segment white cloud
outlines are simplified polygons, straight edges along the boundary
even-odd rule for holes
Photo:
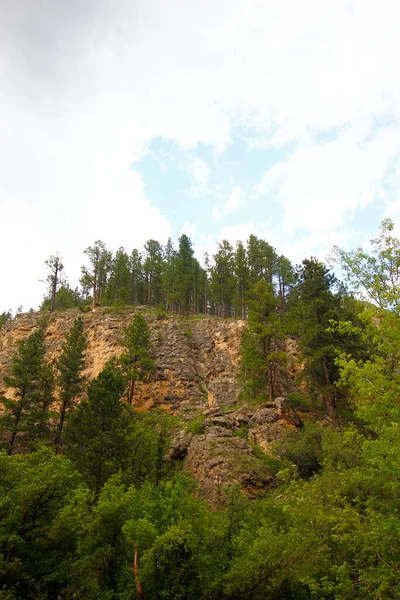
[[[263,222],[255,222],[251,220],[245,223],[240,223],[230,226],[223,226],[219,233],[219,239],[227,239],[233,246],[240,240],[245,245],[250,235],[253,234],[260,238],[265,240],[275,248],[278,254],[282,254],[288,257],[294,265],[301,263],[304,258],[308,258],[313,256],[326,263],[330,251],[333,245],[337,245],[341,247],[346,247],[351,239],[351,233],[347,231],[332,230],[332,236],[328,238],[324,231],[316,232],[312,234],[300,235],[286,234],[276,228],[271,219]]]
[[[208,185],[211,171],[206,162],[199,157],[194,157],[189,154],[183,152],[178,155],[178,161],[180,161],[182,169],[187,171],[190,176],[194,180],[194,184],[190,186],[185,190],[186,194],[189,198],[199,198],[203,200],[211,192]]]
[[[365,133],[357,127],[349,127],[333,141],[323,144],[308,144],[301,147],[285,160],[274,165],[264,176],[260,184],[255,187],[256,193],[260,195],[274,194],[281,202],[284,209],[284,229],[289,232],[303,227],[313,233],[324,232],[324,236],[345,222],[357,207],[364,207],[372,203],[376,197],[384,198],[382,191],[385,178],[390,176],[390,167],[400,156],[400,131],[395,128],[381,128],[369,139],[365,137]]]
[[[30,195],[32,204],[25,204],[22,196],[18,202],[2,207],[4,223],[15,223],[17,227],[11,235],[6,249],[9,256],[21,255],[20,264],[21,273],[15,273],[16,263],[12,260],[5,260],[2,267],[4,281],[12,282],[12,288],[7,290],[5,308],[14,308],[24,302],[24,310],[40,305],[46,286],[38,284],[39,279],[46,278],[44,260],[59,250],[62,254],[66,274],[72,287],[77,285],[81,267],[86,260],[83,250],[97,239],[103,240],[109,249],[115,252],[122,245],[129,251],[135,247],[140,249],[149,238],[159,239],[164,244],[171,232],[170,222],[148,201],[140,174],[114,165],[100,165],[96,163],[95,173],[88,172],[81,179],[81,187],[78,191],[72,183],[60,191],[55,184],[51,188],[55,196],[54,206],[40,206],[40,191]],[[76,209],[70,204],[71,197],[80,208]]]
[[[241,191],[239,187],[234,187],[229,195],[224,202],[215,206],[212,211],[212,218],[217,221],[224,217],[229,215],[236,211],[240,207],[244,204],[244,202],[241,196]]]
[[[192,176],[198,185],[202,187],[206,186],[208,182],[210,174],[210,170],[205,161],[197,157],[195,157],[191,160],[189,170]]]
[[[165,1],[155,0],[55,3],[51,0],[23,3],[3,0],[0,10],[0,187],[3,229],[0,244],[1,256],[13,256],[13,267],[6,266],[0,309],[23,302],[28,305],[37,303],[36,274],[20,284],[20,272],[38,272],[43,260],[58,248],[66,256],[72,246],[81,248],[100,236],[110,244],[137,245],[142,237],[166,237],[171,229],[166,216],[152,207],[137,174],[127,173],[128,166],[145,152],[152,138],[170,138],[186,150],[209,143],[217,154],[223,152],[232,141],[232,126],[247,125],[250,144],[273,148],[292,142],[298,145],[294,153],[267,173],[266,184],[273,187],[284,206],[287,232],[304,226],[314,233],[322,229],[326,238],[331,228],[340,228],[355,206],[365,206],[382,192],[389,167],[398,168],[398,125],[400,121],[400,36],[400,4],[395,0],[340,0],[336,2],[276,0]],[[199,160],[192,165],[192,174],[199,186],[209,185],[208,167]],[[240,194],[215,210],[216,220],[235,211]],[[336,128],[340,131],[336,140],[322,146],[314,143],[315,136]],[[371,136],[375,120],[391,125]]]
[[[385,216],[397,222],[400,221],[400,198],[388,203],[386,207]]]

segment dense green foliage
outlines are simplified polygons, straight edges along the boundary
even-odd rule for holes
[[[77,466],[88,484],[98,493],[111,474],[117,472],[127,453],[126,448],[126,431],[128,423],[124,413],[124,408],[120,399],[124,391],[125,383],[122,373],[113,363],[109,363],[98,376],[89,384],[87,392],[87,400],[82,401],[75,412],[70,417],[66,431],[66,453]]]
[[[397,312],[400,295],[394,274],[399,245],[384,222],[379,244],[374,243],[372,258],[365,250],[352,254],[338,253],[348,269],[348,279],[368,282],[368,297],[383,300],[376,305],[356,301],[316,259],[305,260],[295,273],[280,256],[280,275],[276,276],[273,248],[252,237],[247,248],[221,245],[210,282],[198,280],[198,293],[212,293],[218,314],[244,313],[248,318],[241,349],[243,396],[262,403],[278,385],[277,373],[285,361],[285,335],[295,336],[305,363],[303,391],[311,400],[311,409],[301,430],[292,430],[283,441],[275,443],[275,484],[264,499],[249,502],[238,488],[225,489],[217,506],[209,507],[190,478],[163,459],[176,421],[162,412],[138,413],[123,399],[129,379],[143,357],[151,361],[148,329],[144,318],[136,317],[125,333],[125,357],[119,362],[111,362],[86,389],[81,378],[84,344],[82,325],[77,321],[64,342],[62,357],[55,366],[45,362],[44,325],[19,345],[10,365],[6,381],[14,396],[3,400],[0,464],[0,599],[5,600],[115,600],[169,599],[180,600],[336,600],[400,598],[400,370],[400,318]],[[156,303],[168,289],[168,303],[187,311],[195,308],[190,267],[193,257],[189,241],[182,238],[179,270],[170,245],[169,272],[158,271],[160,248],[153,244],[142,292]],[[56,455],[53,443],[63,393],[72,408],[79,393],[84,396],[76,410],[67,411],[64,441]],[[106,290],[100,269],[96,276],[96,294]],[[130,271],[126,296],[132,298],[129,283],[138,274]],[[253,266],[247,272],[243,265],[247,254]],[[228,274],[233,260],[235,285]],[[180,279],[180,287],[174,287],[175,276]],[[372,267],[379,276],[371,277]]]

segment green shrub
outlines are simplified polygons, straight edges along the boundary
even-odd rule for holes
[[[304,479],[308,479],[321,469],[322,453],[322,442],[323,428],[310,422],[305,424],[304,429],[289,432],[285,440],[277,446],[277,452],[278,456],[290,463],[294,464],[300,477]]]
[[[204,430],[205,416],[204,414],[197,414],[193,419],[187,423],[186,428],[187,433],[197,434],[201,434]]]

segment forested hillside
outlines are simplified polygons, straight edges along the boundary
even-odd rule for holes
[[[64,278],[64,262],[58,254],[47,260],[49,290],[40,312],[14,317],[3,313],[0,323],[1,406],[0,503],[0,598],[4,600],[78,598],[90,600],[197,599],[218,600],[400,598],[400,475],[400,370],[400,242],[393,235],[393,224],[386,220],[369,250],[344,251],[337,247],[332,254],[345,278],[340,282],[328,266],[311,257],[295,267],[266,242],[251,235],[246,244],[221,242],[215,255],[199,264],[187,235],[180,236],[178,248],[149,240],[142,252],[120,250],[113,256],[101,241],[86,249],[80,289],[72,290]]]
[[[251,234],[245,246],[239,241],[235,249],[226,239],[221,242],[215,255],[202,257],[202,266],[195,256],[191,240],[184,234],[179,238],[177,250],[170,239],[164,248],[157,240],[150,239],[141,251],[135,249],[128,253],[122,247],[114,254],[108,250],[103,242],[98,240],[84,251],[86,263],[81,269],[80,287],[72,291],[64,275],[64,267],[61,257],[57,254],[47,259],[49,293],[41,308],[70,308],[83,305],[108,306],[146,305],[180,313],[206,313],[223,317],[246,318],[247,296],[251,288],[262,279],[274,286],[281,308],[285,307],[286,297],[295,280],[295,271],[287,257],[277,255],[275,249],[265,241]]]

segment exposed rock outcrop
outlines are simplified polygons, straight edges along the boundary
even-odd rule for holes
[[[265,494],[273,483],[274,478],[266,465],[255,452],[256,445],[266,453],[273,455],[274,444],[284,439],[289,428],[302,428],[302,420],[286,398],[278,398],[275,402],[269,403],[261,408],[244,407],[230,412],[224,412],[218,407],[208,410],[201,431],[195,434],[187,434],[181,430],[172,443],[166,460],[183,460],[183,464],[198,480],[204,493],[209,501],[218,502],[225,488],[238,482],[248,497],[252,498]]]
[[[146,313],[146,319],[152,332],[152,351],[157,367],[156,375],[150,383],[137,385],[134,402],[137,408],[143,410],[156,406],[184,414],[206,409],[215,404],[227,406],[236,403],[239,390],[237,382],[238,366],[238,353],[244,322],[211,318],[186,318],[172,317],[157,319],[155,315]],[[31,313],[19,315],[0,329],[0,394],[8,392],[2,382],[19,341],[25,338],[37,328],[40,321],[46,320],[46,345],[48,359],[54,359],[60,351],[64,337],[78,316],[82,316],[88,339],[85,376],[89,379],[97,376],[108,360],[121,354],[122,350],[120,343],[123,331],[133,317],[135,310],[130,309],[115,313],[108,313],[104,310],[86,313],[75,310],[56,313]]]
[[[160,407],[180,416],[184,422],[201,413],[206,417],[200,432],[188,434],[184,428],[175,436],[165,460],[181,460],[186,468],[198,479],[206,497],[212,502],[217,502],[225,486],[239,483],[250,498],[265,493],[273,482],[273,476],[255,450],[256,445],[268,454],[275,442],[283,439],[288,428],[301,427],[301,420],[289,402],[283,397],[260,408],[244,406],[237,409],[239,389],[237,379],[239,372],[238,353],[245,322],[211,317],[183,317],[171,316],[160,319],[146,311],[145,316],[152,333],[151,346],[156,366],[155,376],[147,383],[138,382],[135,390],[134,405],[139,410],[148,410],[154,407]],[[10,394],[2,382],[18,343],[37,328],[40,322],[46,321],[46,348],[48,360],[56,358],[60,351],[63,340],[78,316],[82,316],[88,339],[85,376],[90,379],[98,375],[108,360],[120,355],[123,331],[139,308],[113,312],[101,309],[95,312],[82,313],[77,310],[54,313],[38,313],[19,315],[0,329],[0,394]],[[292,349],[289,358],[289,368],[280,387],[289,390],[295,373],[299,368],[294,340],[288,339],[287,346]]]
[[[239,483],[248,496],[252,498],[266,492],[274,480],[265,464],[256,457],[252,448],[248,441],[239,437],[227,428],[216,425],[206,427],[204,433],[193,436],[187,451],[187,457],[184,462],[185,466],[198,480],[205,495],[210,502],[216,502],[220,501],[224,488],[235,483]]]

